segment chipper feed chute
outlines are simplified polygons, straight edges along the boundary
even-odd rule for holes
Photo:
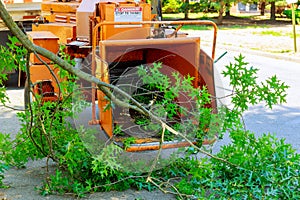
[[[161,63],[162,66],[160,71],[172,80],[173,73],[179,73],[181,78],[189,76],[193,77],[192,85],[196,88],[201,88],[206,87],[211,96],[215,96],[215,90],[213,72],[213,59],[200,49],[200,37],[175,37],[165,38],[131,39],[121,39],[125,34],[121,33],[119,34],[114,34],[113,39],[101,40],[97,43],[93,44],[94,51],[92,64],[92,68],[95,76],[104,82],[112,84],[126,92],[133,97],[139,95],[137,92],[146,87],[142,80],[144,78],[138,76],[138,72],[140,65],[150,67],[155,63]],[[181,138],[177,138],[160,144],[162,127],[155,130],[147,129],[150,123],[158,124],[158,122],[149,118],[143,122],[139,121],[140,115],[129,108],[122,108],[116,105],[108,109],[108,104],[111,103],[103,92],[99,90],[97,92],[97,102],[98,108],[93,110],[94,116],[99,115],[97,119],[93,118],[90,122],[92,124],[99,124],[108,137],[124,148],[124,142],[130,138],[134,138],[130,146],[126,146],[126,151],[133,151],[156,150],[160,148],[176,148],[190,145],[190,143]],[[190,98],[186,93],[180,91],[175,103],[186,110],[195,110],[195,99]],[[94,35],[98,35],[99,26],[101,31],[106,30],[101,28],[106,25],[124,26],[128,25],[135,26],[141,23],[126,23],[104,22],[97,25],[94,29]],[[147,88],[148,92],[152,93],[151,97],[147,93],[144,102],[139,102],[142,104],[149,104],[149,102],[158,100],[156,93],[160,93],[160,96],[164,96],[161,91]],[[193,120],[193,116],[184,115],[183,113],[179,113],[171,118],[177,118],[177,123],[186,123],[186,120]],[[187,24],[197,24],[213,25],[216,34],[216,27],[212,22],[187,22],[168,22],[171,24],[180,24],[181,26]],[[157,109],[161,112],[166,107],[156,103],[147,108],[150,110]],[[129,32],[145,32],[144,28],[142,26],[133,30],[127,30],[125,35],[133,35]],[[211,108],[212,112],[217,112],[216,107],[216,102],[212,101],[207,107]],[[141,25],[161,25],[163,22],[142,22]],[[128,103],[132,101],[114,91],[116,96]],[[210,144],[215,141],[215,137],[202,141],[203,144]],[[117,126],[122,132],[121,137],[113,133]],[[171,120],[166,117],[161,118],[169,125]],[[216,35],[214,36],[212,58],[214,55],[215,43]],[[95,37],[93,41],[98,41]],[[190,137],[191,141],[196,141]]]

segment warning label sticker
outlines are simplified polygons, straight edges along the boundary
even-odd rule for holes
[[[117,7],[119,8],[115,8],[114,16],[115,22],[137,22],[142,21],[142,7]],[[115,27],[140,27],[140,25],[115,25]]]

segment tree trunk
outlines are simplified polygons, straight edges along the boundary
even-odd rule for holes
[[[260,15],[263,16],[265,15],[265,9],[266,3],[264,0],[262,3],[261,1],[260,8]]]
[[[218,20],[218,24],[222,24],[224,11],[225,4],[224,1],[220,1],[220,6]]]
[[[188,19],[189,17],[188,13],[189,15],[189,0],[185,0],[185,4],[186,4],[184,12],[184,19]]]
[[[275,5],[275,1],[271,2],[271,13],[270,20],[276,20],[276,15],[275,17],[276,11],[275,13],[276,8]]]
[[[230,3],[226,3],[226,9],[225,16],[228,17],[231,15],[230,12]]]
[[[185,11],[184,15],[184,19],[189,19],[188,11]]]

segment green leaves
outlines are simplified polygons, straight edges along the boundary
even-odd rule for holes
[[[8,80],[7,74],[10,73],[14,72],[16,70],[24,70],[26,65],[25,55],[27,54],[27,50],[22,46],[18,45],[19,43],[18,38],[9,36],[10,43],[6,43],[8,47],[0,46],[0,61],[1,59],[0,66],[0,104],[4,104],[9,100],[5,93],[7,89],[3,86],[4,82]]]
[[[0,64],[0,69],[5,69],[9,71],[14,69],[18,69],[19,68],[24,71],[26,66],[26,61],[25,57],[27,53],[27,52],[26,48],[22,46],[17,38],[13,36],[9,36],[8,38],[10,41],[11,42],[7,43],[8,48],[1,46],[1,50],[3,54],[1,55],[3,59],[4,63]],[[4,68],[1,67],[5,66],[4,67]]]
[[[240,119],[244,111],[248,110],[250,105],[255,105],[262,102],[265,102],[265,104],[268,108],[272,108],[273,105],[282,103],[286,102],[287,93],[286,93],[288,86],[283,82],[278,79],[276,75],[272,76],[264,81],[260,82],[259,83],[257,75],[258,69],[253,67],[249,67],[249,63],[245,62],[245,57],[240,55],[237,57],[235,57],[235,62],[230,64],[226,66],[226,70],[221,73],[225,76],[223,77],[228,77],[230,81],[229,82],[232,88],[232,93],[228,96],[231,101],[231,108],[226,108],[224,118],[225,118],[223,127],[224,131],[227,130],[233,130],[237,128],[242,128],[243,126]]]
[[[217,113],[213,113],[211,107],[212,98],[206,86],[204,85],[198,88],[194,88],[194,78],[189,75],[183,76],[176,71],[168,72],[171,71],[171,67],[164,66],[160,63],[153,63],[153,65],[145,67],[146,66],[141,66],[138,70],[138,74],[142,79],[145,91],[143,92],[146,94],[153,93],[157,96],[155,99],[155,106],[160,108],[159,110],[165,112],[165,118],[163,113],[159,113],[155,110],[155,115],[158,116],[173,128],[183,134],[185,134],[192,140],[197,140],[200,147],[203,141],[208,138],[214,138],[216,134],[220,132],[222,122],[222,118]],[[145,100],[146,95],[143,96],[139,94],[135,99],[143,104],[149,104],[149,100]],[[165,133],[165,140],[174,140],[175,135],[167,131]],[[175,138],[181,140],[183,138]]]
[[[284,83],[279,80],[278,79],[276,75],[273,76],[266,80],[266,84],[262,82],[260,86],[258,86],[258,93],[261,101],[265,101],[267,106],[272,109],[272,105],[284,103],[286,102],[287,92],[286,94],[286,89],[290,88]]]
[[[11,135],[7,134],[0,133],[0,170],[0,188],[5,187],[3,184],[2,180],[4,179],[4,173],[9,167],[7,163],[8,163],[12,162],[14,158],[13,159],[12,150],[12,144],[10,140],[10,136]]]
[[[285,144],[283,139],[279,140],[273,135],[265,134],[257,139],[252,132],[242,131],[236,131],[231,133],[231,137],[233,138],[233,143],[222,148],[218,156],[225,157],[230,161],[240,166],[240,169],[234,169],[230,166],[225,166],[230,170],[226,170],[227,176],[240,178],[243,182],[245,188],[254,196],[259,199],[267,197],[268,198],[274,198],[289,199],[290,197],[285,191],[289,187],[295,189],[292,193],[300,195],[300,191],[296,187],[295,183],[300,181],[299,175],[300,157],[289,144]],[[296,182],[282,183],[288,179],[293,179],[297,180]],[[289,166],[293,162],[293,167]],[[263,190],[257,190],[257,188],[261,188]],[[236,187],[231,189],[237,189]]]
[[[280,103],[284,103],[287,95],[285,90],[289,87],[283,82],[278,80],[276,76],[272,76],[263,82],[257,82],[257,75],[258,69],[253,67],[249,67],[247,62],[244,61],[245,58],[240,54],[238,57],[235,57],[235,63],[230,63],[222,73],[225,77],[229,77],[231,85],[233,89],[232,94],[232,103],[234,107],[233,109],[240,113],[246,111],[249,107],[249,105],[254,105],[260,102],[266,102],[266,104],[270,109],[274,105]]]
[[[136,140],[137,139],[133,137],[130,137],[126,138],[123,142],[124,148],[125,150],[131,146],[131,144],[134,144]]]
[[[169,173],[167,176],[174,177],[178,176],[178,171],[175,175],[173,172],[179,169],[181,178],[175,186],[181,195],[185,194],[193,196],[193,199],[298,199],[300,196],[300,191],[298,186],[300,179],[300,157],[290,145],[285,143],[283,139],[278,139],[273,135],[269,134],[265,134],[260,137],[256,137],[254,133],[242,130],[231,131],[232,143],[228,145],[222,146],[220,151],[216,156],[223,158],[236,165],[227,164],[219,160],[204,158],[197,160],[190,157],[184,159],[180,159],[168,168]]]
[[[112,144],[108,145],[102,150],[102,151],[92,162],[92,169],[95,174],[99,174],[101,177],[102,178],[109,176],[114,173],[114,172],[122,169],[122,167],[116,160],[119,154],[122,153],[123,149],[122,149],[116,145]]]
[[[300,180],[299,174],[300,164],[300,155],[295,152],[291,145],[285,144],[284,140],[277,139],[274,135],[266,134],[260,137],[256,137],[255,134],[244,129],[241,117],[244,111],[248,109],[250,105],[254,105],[260,102],[265,102],[267,107],[272,108],[273,104],[284,103],[286,99],[286,90],[288,86],[277,78],[277,76],[273,76],[262,82],[258,82],[257,74],[258,69],[249,66],[244,57],[241,55],[236,58],[234,63],[230,63],[223,72],[224,76],[229,78],[232,88],[232,94],[228,96],[231,100],[232,108],[223,107],[218,109],[219,115],[211,115],[209,111],[202,110],[201,115],[201,119],[211,120],[211,125],[214,120],[216,124],[220,123],[218,116],[224,116],[223,131],[229,130],[230,137],[232,141],[231,144],[222,146],[220,151],[216,156],[229,162],[227,164],[222,160],[212,158],[195,160],[189,156],[185,159],[178,159],[177,166],[172,165],[169,171],[173,172],[178,169],[178,166],[184,166],[184,169],[180,168],[183,173],[176,186],[181,197],[182,194],[191,195],[195,199],[288,199],[299,198],[300,194],[300,190],[297,188]],[[202,94],[203,89],[199,98],[199,105],[205,105],[205,100],[209,100],[205,93]],[[178,175],[170,172],[167,176],[172,177]]]

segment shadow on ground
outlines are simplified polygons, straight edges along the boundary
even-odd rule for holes
[[[285,138],[286,142],[290,144],[300,153],[300,134],[299,130],[300,126],[300,107],[290,107],[282,105],[277,105],[271,110],[267,109],[262,105],[259,106],[251,107],[251,109],[245,113],[244,117],[246,125],[246,128],[254,132],[258,135],[265,133],[270,133],[274,134],[279,138]]]

